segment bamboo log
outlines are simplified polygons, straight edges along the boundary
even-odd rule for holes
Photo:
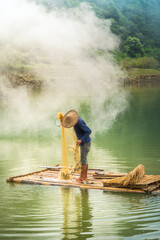
[[[49,169],[48,168],[41,170],[26,174],[8,178],[7,179],[8,182],[22,183],[35,184],[43,185],[56,186],[74,187],[78,188],[93,189],[97,189],[106,191],[119,192],[143,193],[149,193],[154,192],[154,194],[160,194],[159,187],[160,189],[160,176],[158,175],[147,175],[141,180],[139,182],[126,187],[124,185],[112,186],[103,186],[103,179],[99,178],[95,178],[95,173],[91,168],[88,177],[89,179],[88,184],[84,184],[78,183],[76,182],[76,178],[79,174],[73,174],[72,177],[72,181],[67,180],[69,181],[61,180],[59,178],[59,171],[56,170],[58,169]],[[114,176],[121,175],[121,173],[119,173],[107,172],[103,171],[105,176]],[[123,177],[122,178],[126,175],[122,173]],[[114,179],[118,179],[117,177]]]
[[[33,172],[21,175],[13,176],[15,177],[10,177],[5,180],[8,182],[12,182],[13,180],[13,179],[21,177],[25,177],[26,176],[31,175],[42,172],[49,170],[47,168],[39,171],[37,171]]]
[[[19,183],[31,184],[42,185],[55,186],[59,186],[74,187],[84,189],[92,189],[108,191],[117,192],[123,192],[140,193],[144,193],[144,191],[140,190],[127,189],[123,188],[115,188],[99,186],[87,184],[72,183],[58,182],[50,182],[38,181],[28,180],[18,179],[18,178],[14,180],[14,182]]]
[[[127,174],[118,174],[120,175],[116,174],[95,174],[92,176],[96,179],[112,179],[118,177],[122,177],[126,175]]]

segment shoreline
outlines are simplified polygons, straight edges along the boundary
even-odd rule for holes
[[[45,84],[43,80],[30,73],[11,72],[7,74],[4,74],[4,73],[0,76],[3,78],[8,78],[11,84],[14,88],[21,86],[26,86],[27,88],[34,89],[40,89],[38,90],[45,88]],[[123,85],[126,86],[135,86],[139,87],[144,86],[153,86],[160,85],[160,74],[135,74],[133,75],[128,72],[130,71],[126,71],[126,77],[127,78],[123,79]]]
[[[148,85],[146,86],[160,85],[160,75],[158,74],[150,74],[148,75],[137,75],[133,77],[129,76],[124,79],[124,85],[127,86],[140,86],[144,85],[142,86]]]

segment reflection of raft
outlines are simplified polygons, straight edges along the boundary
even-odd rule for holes
[[[76,182],[76,178],[78,178],[78,174],[74,173],[72,176],[72,180],[62,180],[59,178],[60,174],[60,168],[56,167],[50,167],[42,170],[26,174],[13,177],[7,178],[7,182],[23,183],[30,184],[48,185],[55,186],[73,187],[89,189],[96,189],[114,192],[121,192],[144,193],[149,193],[160,194],[160,175],[147,175],[140,173],[140,177],[139,177],[133,182],[133,173],[137,177],[137,172],[135,171],[138,167],[128,174],[124,173],[118,173],[110,172],[98,169],[89,169],[88,174],[88,183],[81,184]],[[131,176],[132,178],[132,182],[129,184],[122,184],[122,180],[127,179]],[[141,166],[143,165],[138,165]]]

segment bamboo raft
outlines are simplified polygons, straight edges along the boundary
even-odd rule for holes
[[[115,181],[115,179],[119,179],[123,178],[129,174],[125,173],[122,173],[105,171],[101,169],[89,169],[88,172],[88,182],[86,183],[80,183],[76,182],[76,180],[79,176],[79,174],[74,173],[72,176],[72,180],[61,180],[60,177],[60,167],[48,167],[42,170],[30,173],[7,178],[7,182],[17,183],[30,184],[47,185],[54,186],[73,187],[87,189],[95,189],[102,190],[110,192],[122,192],[139,193],[143,194],[145,193],[160,194],[160,175],[146,175],[135,184],[127,186],[117,185],[109,183],[108,184],[107,182],[108,186],[105,186],[105,181],[110,182]]]

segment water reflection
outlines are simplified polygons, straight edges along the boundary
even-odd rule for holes
[[[26,139],[19,138],[21,139],[5,140],[0,140],[0,176],[6,178],[10,176],[16,176],[14,175],[24,174],[28,172],[36,171],[38,169],[42,169],[39,167],[44,166],[52,166],[58,163],[60,163],[61,159],[61,154],[60,139],[58,138],[50,140],[51,139],[42,139],[44,140],[38,139]]]
[[[89,202],[89,194],[87,189],[82,189],[77,193],[70,188],[61,188],[62,197],[63,205],[63,214],[64,218],[63,225],[62,231],[63,229],[63,236],[62,240],[66,240],[74,238],[74,239],[78,239],[85,240],[90,238],[94,236],[92,232],[93,231],[92,226],[92,209]]]
[[[130,103],[130,105],[126,111],[118,117],[112,127],[108,132],[104,132],[96,136],[95,141],[96,147],[104,149],[108,149],[117,160],[120,165],[122,171],[130,170],[140,163],[144,164],[146,168],[148,174],[159,174],[159,170],[160,164],[159,160],[160,158],[160,150],[159,146],[160,140],[160,126],[159,122],[160,116],[160,109],[159,105],[160,99],[160,88],[142,89],[135,88],[137,89],[132,89]],[[125,168],[128,167],[128,169]]]
[[[121,194],[105,193],[97,190],[84,190],[68,188],[53,187],[26,185],[14,185],[6,184],[5,179],[10,176],[21,174],[39,169],[40,165],[53,165],[59,163],[61,158],[60,137],[52,138],[38,137],[34,139],[31,135],[27,140],[24,135],[16,139],[12,138],[4,138],[1,135],[0,144],[0,186],[1,190],[0,199],[0,239],[33,239],[37,240],[44,239],[50,240],[57,239],[96,239],[117,239],[131,240],[140,239],[159,239],[160,233],[160,200],[159,196],[149,196],[133,194]],[[92,147],[89,157],[89,166],[92,168],[103,168],[107,170],[122,171],[126,171],[130,170],[138,164],[143,163],[146,167],[147,173],[156,174],[160,174],[160,150],[159,146],[160,140],[160,126],[159,122],[160,114],[160,109],[159,105],[160,97],[160,90],[140,90],[133,91],[133,96],[130,107],[115,123],[110,131],[106,133],[105,132],[92,138]]]
[[[159,239],[160,233],[160,213],[157,207],[160,203],[160,198],[155,196],[149,195],[134,194],[126,193],[127,194],[112,193],[110,197],[114,199],[114,201],[117,197],[118,201],[119,202],[115,202],[115,209],[119,210],[114,217],[116,218],[116,221],[114,222],[114,226],[117,231],[117,235],[123,239],[144,239],[142,240],[149,239]],[[108,197],[108,195],[106,192],[106,197]]]
[[[92,147],[89,156],[88,155],[89,168],[98,169],[103,169],[107,171],[114,171],[116,172],[121,170],[121,166],[123,163],[123,161],[119,161],[119,160],[114,154],[114,153],[107,148],[107,144],[105,147],[105,148],[97,146],[93,139],[92,143]]]

